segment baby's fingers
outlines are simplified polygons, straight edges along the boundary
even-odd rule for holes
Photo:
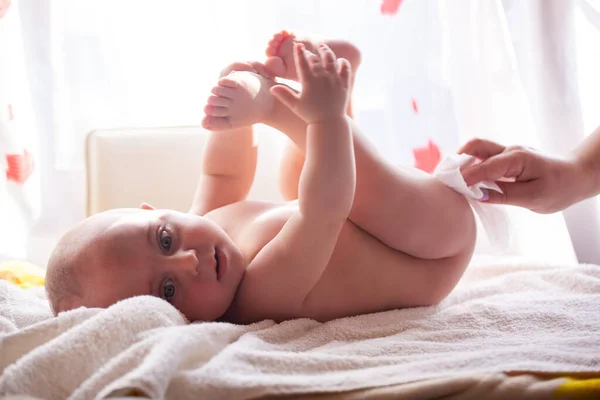
[[[332,50],[327,46],[327,45],[323,44],[318,47],[318,52],[321,59],[323,67],[329,72],[336,72],[336,57]]]
[[[343,58],[339,58],[338,60],[337,58],[337,67],[339,75],[342,79],[343,85],[346,89],[350,86],[351,66],[348,60],[347,60]]]
[[[320,70],[322,67],[318,56],[311,52],[307,50],[303,44],[296,44],[294,49],[295,51],[296,69],[297,69],[300,80],[301,81],[308,78],[312,73],[313,71]]]
[[[296,65],[296,69],[298,73],[298,76],[301,82],[310,75],[310,67],[307,59],[305,53],[305,49],[304,45],[300,43],[296,43],[294,46],[294,55]]]

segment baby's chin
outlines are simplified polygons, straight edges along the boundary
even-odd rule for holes
[[[218,321],[228,310],[232,302],[227,302],[223,301],[216,304],[210,309],[207,309],[205,303],[199,304],[187,304],[183,307],[177,307],[180,312],[191,322],[207,322]]]

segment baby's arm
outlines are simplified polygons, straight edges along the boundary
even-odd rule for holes
[[[202,172],[190,211],[192,214],[203,215],[212,210],[245,199],[251,187],[256,169],[257,157],[257,148],[251,126],[226,131],[216,132],[211,132],[207,141],[202,160]]]
[[[352,137],[350,127],[344,115],[348,99],[349,73],[349,64],[344,60],[337,64],[333,52],[327,48],[320,49],[321,60],[298,45],[295,49],[297,67],[301,74],[303,90],[299,97],[281,86],[272,93],[307,122],[306,149],[306,161],[300,177],[299,188],[299,209],[286,223],[278,235],[261,250],[249,266],[238,294],[244,307],[251,307],[251,314],[258,317],[266,316],[286,318],[294,315],[301,309],[305,300],[318,281],[329,262],[340,233],[352,206],[355,188],[355,166]]]

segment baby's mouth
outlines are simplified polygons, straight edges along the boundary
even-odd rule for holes
[[[216,274],[217,281],[221,281],[227,273],[228,269],[228,259],[225,253],[223,253],[218,247],[215,251],[215,258],[216,262],[215,266]]]
[[[219,280],[219,267],[220,269],[219,260],[217,254],[217,249],[215,248],[214,256],[215,260],[215,268],[216,278],[218,282]]]

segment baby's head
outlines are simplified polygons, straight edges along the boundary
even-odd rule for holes
[[[117,209],[95,215],[78,224],[60,239],[49,260],[46,278],[46,289],[50,303],[55,313],[81,307],[107,307],[123,299],[139,295],[151,295],[165,299],[175,306],[191,321],[203,320],[210,321],[218,319],[229,308],[245,270],[246,262],[242,254],[222,228],[204,217],[167,210],[156,210],[148,206],[141,209]]]

